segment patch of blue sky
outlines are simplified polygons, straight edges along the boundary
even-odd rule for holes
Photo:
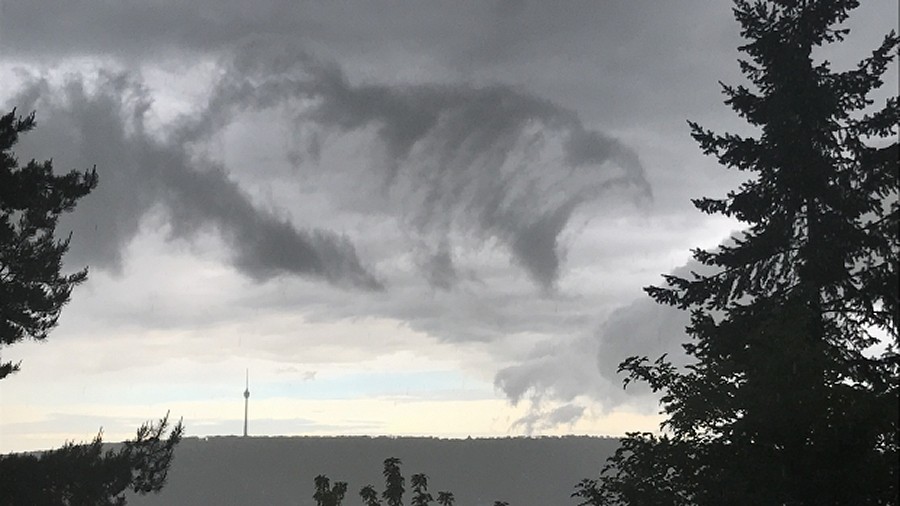
[[[441,371],[395,372],[356,372],[331,376],[320,374],[311,379],[305,379],[300,375],[250,381],[251,401],[273,398],[284,398],[318,400],[335,400],[385,398],[402,398],[432,400],[464,400],[493,399],[497,396],[492,383],[478,379],[458,371]],[[113,402],[130,405],[163,404],[181,402],[214,401],[220,402],[232,400],[242,407],[244,384],[223,385],[186,384],[177,386],[171,384],[137,383],[122,385],[107,384],[92,385],[73,397],[82,402],[103,404]],[[74,400],[72,396],[62,399],[51,396],[45,400],[49,406]]]
[[[491,398],[495,396],[492,384],[476,380],[458,371],[427,371],[425,372],[372,372],[354,373],[332,377],[320,376],[310,380],[285,381],[258,385],[253,392],[257,398],[284,397],[318,400],[393,397],[413,397],[435,399],[474,399]]]

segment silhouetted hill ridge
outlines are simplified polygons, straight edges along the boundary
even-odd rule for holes
[[[605,460],[619,446],[616,438],[581,436],[446,439],[427,437],[377,437],[355,436],[318,437],[250,437],[221,436],[205,438],[185,438],[177,449],[167,485],[159,495],[129,497],[128,505],[206,505],[227,506],[270,505],[313,506],[313,478],[323,473],[333,481],[347,481],[350,489],[343,505],[352,506],[362,504],[357,492],[368,483],[383,490],[382,463],[386,457],[400,457],[409,489],[409,477],[415,473],[425,473],[429,478],[429,489],[435,497],[440,490],[453,491],[458,506],[492,505],[494,500],[508,501],[512,506],[560,506],[577,504],[569,496],[580,479],[597,475]]]

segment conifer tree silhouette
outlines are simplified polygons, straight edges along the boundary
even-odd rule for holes
[[[900,254],[898,187],[898,102],[896,93],[875,108],[871,95],[896,56],[900,41],[893,30],[872,53],[851,70],[835,72],[828,62],[814,63],[814,48],[842,41],[848,31],[839,26],[860,3],[855,0],[737,0],[734,9],[745,43],[740,67],[750,85],[723,85],[727,104],[759,132],[757,137],[715,133],[690,122],[692,134],[705,154],[715,156],[722,165],[749,173],[752,178],[722,198],[699,198],[693,202],[703,213],[728,215],[746,224],[745,230],[714,251],[694,250],[693,257],[713,272],[686,277],[665,276],[666,286],[645,289],[656,301],[691,311],[690,342],[683,346],[694,363],[682,370],[664,358],[631,357],[619,366],[629,381],[645,381],[660,397],[666,418],[662,435],[630,433],[597,480],[584,480],[573,493],[584,505],[617,504],[722,505],[761,504],[896,504],[898,497],[898,399],[900,371],[898,356],[898,258]],[[883,350],[871,349],[878,341],[875,330],[887,335]]]
[[[61,274],[63,256],[67,252],[71,235],[59,241],[54,234],[61,214],[73,210],[77,202],[95,188],[98,182],[96,170],[55,175],[51,160],[40,162],[33,160],[21,167],[12,149],[21,136],[35,127],[35,113],[22,117],[14,110],[0,117],[0,348],[27,339],[42,341],[57,324],[62,308],[69,301],[73,287],[86,280],[87,268],[68,275]],[[67,443],[61,448],[36,454],[18,454],[0,455],[0,504],[21,505],[65,504],[124,505],[127,490],[142,494],[159,491],[165,483],[175,448],[184,433],[180,420],[169,432],[168,414],[156,424],[148,423],[139,428],[135,439],[124,443],[120,449],[103,451],[101,433],[89,444]],[[20,363],[0,362],[0,380],[19,370]]]

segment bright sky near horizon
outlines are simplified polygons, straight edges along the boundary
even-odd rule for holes
[[[3,360],[22,360],[22,371],[0,382],[0,452],[43,449],[92,438],[102,426],[107,441],[128,439],[142,422],[165,414],[184,419],[188,435],[238,434],[242,431],[244,370],[250,370],[250,433],[256,435],[427,435],[453,437],[534,434],[616,434],[657,428],[656,401],[644,389],[623,389],[615,366],[628,355],[678,354],[687,315],[655,305],[640,289],[686,266],[690,248],[718,245],[740,224],[694,211],[690,197],[722,195],[745,179],[703,156],[688,134],[687,118],[717,131],[750,132],[723,103],[718,83],[742,84],[736,61],[741,40],[728,2],[547,2],[507,0],[430,3],[409,2],[177,1],[136,2],[0,0],[0,103],[21,113],[36,111],[38,126],[14,148],[20,160],[52,158],[58,171],[98,167],[100,186],[61,222],[59,233],[74,232],[66,269],[91,268],[46,343],[23,342],[0,350]],[[852,66],[897,26],[898,8],[894,0],[871,0],[851,15],[848,43],[819,52],[840,68]],[[896,68],[883,89],[896,94]]]

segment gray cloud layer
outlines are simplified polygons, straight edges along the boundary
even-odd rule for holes
[[[579,206],[615,188],[633,188],[636,194],[649,195],[649,188],[636,154],[613,138],[585,128],[575,113],[506,86],[474,87],[420,84],[403,86],[352,84],[337,66],[319,62],[282,39],[254,38],[239,45],[225,59],[223,71],[206,103],[197,112],[179,118],[163,142],[144,132],[150,96],[133,75],[104,73],[99,90],[89,93],[76,77],[66,85],[63,100],[53,100],[54,90],[44,81],[31,82],[14,102],[26,109],[38,107],[49,128],[70,122],[79,163],[98,163],[104,182],[95,200],[98,213],[79,213],[81,225],[93,226],[97,235],[84,242],[93,259],[116,266],[122,245],[133,235],[141,216],[155,204],[164,203],[171,215],[174,234],[183,237],[198,226],[214,226],[233,249],[235,265],[254,278],[266,279],[279,273],[301,273],[370,288],[380,287],[380,282],[363,267],[352,244],[345,238],[324,230],[298,231],[287,221],[256,209],[222,168],[199,156],[191,149],[228,125],[242,112],[278,108],[291,111],[298,131],[310,130],[298,148],[315,160],[322,136],[355,132],[374,132],[372,170],[360,172],[374,179],[359,181],[357,192],[381,193],[397,205],[403,222],[423,235],[445,243],[450,232],[503,243],[513,258],[543,290],[551,290],[560,274],[563,252],[558,238]],[[444,255],[442,277],[427,276],[438,285],[450,286],[452,269]],[[335,201],[360,199],[358,194],[334,195]]]
[[[405,222],[423,233],[444,236],[453,229],[485,238],[498,239],[540,287],[551,289],[559,275],[561,262],[558,238],[578,206],[614,188],[633,188],[636,194],[650,195],[643,169],[635,153],[612,137],[585,128],[575,113],[507,86],[472,87],[422,84],[399,86],[371,84],[352,85],[337,66],[319,63],[283,40],[257,39],[240,46],[210,103],[218,104],[208,110],[216,114],[231,107],[264,106],[302,99],[303,106],[296,112],[298,125],[311,122],[321,128],[306,142],[307,154],[316,157],[320,135],[373,130],[381,148],[373,154],[375,168],[383,171],[378,186],[390,190],[401,203]],[[556,146],[561,152],[556,158],[541,159]],[[216,117],[206,121],[215,125]]]
[[[565,343],[546,343],[535,348],[531,355],[517,364],[504,368],[497,372],[494,383],[513,403],[527,402],[529,413],[515,424],[523,426],[528,432],[567,423],[573,423],[583,416],[584,408],[576,398],[583,397],[595,401],[606,411],[631,401],[637,409],[648,409],[655,401],[644,384],[631,383],[626,391],[623,386],[624,375],[617,373],[618,364],[630,356],[647,356],[652,360],[665,353],[677,364],[683,364],[686,357],[680,345],[687,339],[684,330],[689,321],[689,313],[657,304],[647,296],[616,310],[595,332]],[[564,411],[543,411],[546,400],[562,401]]]
[[[67,224],[77,230],[70,261],[121,268],[123,247],[137,234],[142,217],[156,206],[163,205],[169,215],[173,236],[187,238],[198,229],[213,227],[230,246],[235,267],[255,279],[267,279],[278,274],[294,274],[324,279],[332,283],[353,285],[376,290],[382,285],[361,263],[352,244],[346,238],[322,229],[300,230],[286,220],[255,207],[246,195],[220,166],[190,153],[192,137],[181,136],[163,143],[144,131],[145,115],[151,103],[146,91],[126,74],[102,73],[93,90],[79,77],[71,75],[62,90],[55,89],[44,79],[31,80],[11,103],[23,110],[38,109],[39,129],[22,138],[23,153],[36,157],[55,156],[59,170],[96,164],[102,183],[68,219]]]
[[[572,414],[573,418],[565,423],[571,423],[584,414],[574,410],[576,397],[585,396],[600,402],[604,409],[610,409],[623,403],[639,399],[649,406],[648,387],[641,383],[630,383],[626,391],[623,387],[624,375],[617,372],[619,364],[631,356],[648,357],[651,361],[665,354],[675,366],[683,366],[690,362],[681,345],[689,340],[685,330],[690,322],[690,312],[659,304],[647,295],[618,308],[592,333],[566,343],[547,343],[534,349],[530,357],[518,364],[500,370],[495,377],[495,385],[513,402],[527,401],[531,404],[529,414],[517,423],[531,430],[538,430],[546,424],[560,424],[553,421],[560,413],[541,411],[542,402],[548,398],[567,402],[563,407],[570,406],[565,412]],[[675,270],[671,274],[681,277],[690,276],[691,272],[708,273],[710,268],[693,260]]]

